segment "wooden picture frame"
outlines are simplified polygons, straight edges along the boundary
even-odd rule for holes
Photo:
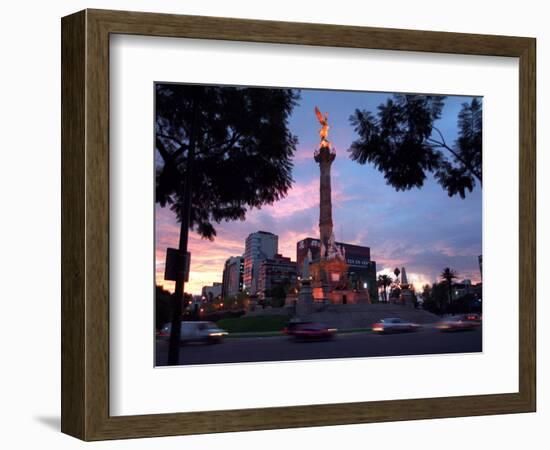
[[[86,440],[129,438],[299,427],[525,412],[536,411],[536,300],[535,283],[536,205],[535,200],[536,172],[535,149],[535,39],[531,38],[280,22],[98,10],[87,10],[62,18],[62,411],[61,426],[64,433]],[[127,416],[109,416],[109,47],[109,36],[116,33],[156,36],[374,49],[512,57],[519,57],[519,143],[520,171],[519,209],[519,389],[517,393],[281,407],[254,409]]]

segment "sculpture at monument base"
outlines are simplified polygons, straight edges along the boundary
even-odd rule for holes
[[[335,304],[347,304],[370,303],[370,298],[368,290],[361,285],[357,286],[352,286],[351,281],[348,275],[349,265],[343,260],[335,258],[331,260],[323,259],[311,263],[310,267],[312,282],[313,298],[314,302],[319,302]]]
[[[289,304],[288,300],[291,300],[295,306],[295,312],[298,317],[305,317],[313,311],[312,304],[313,306],[313,301],[310,270],[311,252],[309,251],[304,261],[301,274],[298,278],[298,293],[296,297],[291,298],[287,297],[287,304]]]
[[[313,312],[313,300],[311,282],[309,279],[299,281],[300,285],[299,290],[296,306],[296,314],[300,317],[304,317]]]

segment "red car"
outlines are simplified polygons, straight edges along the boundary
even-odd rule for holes
[[[298,340],[318,340],[329,339],[333,338],[337,331],[337,328],[331,328],[321,323],[311,322],[306,323],[302,323],[292,324],[293,325],[290,331],[287,329],[286,333],[292,336]]]
[[[164,329],[158,330],[156,332],[156,337],[159,338],[166,338],[170,336],[170,333],[163,328]]]
[[[296,330],[298,326],[307,325],[308,325],[314,322],[308,321],[303,321],[295,320],[290,322],[283,328],[282,332],[287,335],[292,336],[294,335],[294,331]]]
[[[480,323],[482,319],[481,320],[481,315],[476,313],[469,313],[464,316],[465,320],[471,321],[475,322]]]

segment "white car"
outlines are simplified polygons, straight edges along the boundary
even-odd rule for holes
[[[419,327],[419,325],[415,323],[409,322],[399,318],[385,318],[372,325],[372,331],[379,333],[403,332],[407,332],[416,331]]]
[[[206,321],[185,321],[181,323],[181,332],[180,339],[181,343],[192,342],[220,343],[224,337],[228,335],[226,331],[218,327],[215,323]],[[160,336],[169,337],[171,330],[171,324],[167,324],[161,331]]]

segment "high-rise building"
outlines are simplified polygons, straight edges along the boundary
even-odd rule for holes
[[[222,291],[222,296],[226,299],[236,295],[243,291],[244,260],[243,256],[237,256],[235,257],[231,257],[226,260],[224,267],[222,283],[223,284]]]
[[[260,298],[272,297],[272,289],[278,286],[282,286],[288,288],[292,287],[296,284],[297,274],[296,262],[292,261],[289,257],[285,257],[280,254],[275,254],[273,258],[266,259],[261,262],[259,271],[257,289],[257,293]]]
[[[249,235],[246,240],[245,244],[244,263],[244,273],[243,275],[244,289],[252,295],[256,295],[258,288],[258,277],[261,262],[266,259],[273,258],[278,251],[278,236],[272,233],[263,231],[259,231]]]

